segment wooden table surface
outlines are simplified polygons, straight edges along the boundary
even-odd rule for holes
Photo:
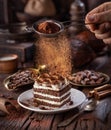
[[[69,125],[66,127],[62,127],[58,128],[57,125],[64,120],[72,116],[76,111],[75,109],[64,113],[54,114],[43,114],[27,110],[23,108],[20,108],[19,111],[11,110],[11,113],[8,115],[0,115],[0,130],[111,130],[111,97],[104,98],[106,99],[101,100],[97,107],[95,111],[91,112],[85,112],[77,118]],[[109,58],[106,57],[102,59],[101,57],[97,59],[93,65],[88,66],[88,68],[91,68],[107,74],[111,77],[111,60],[110,56]],[[21,90],[11,92],[7,90],[6,89],[3,84],[3,80],[10,74],[0,74],[0,96],[3,97],[9,98],[11,100],[16,100],[18,96],[21,92]],[[83,91],[86,95],[91,88],[82,88],[81,91]],[[99,64],[99,66],[97,65],[95,64]],[[24,91],[26,90],[22,90],[22,92]]]

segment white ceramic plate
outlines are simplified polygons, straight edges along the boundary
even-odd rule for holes
[[[45,110],[41,109],[38,107],[36,107],[29,103],[30,99],[33,99],[33,89],[23,92],[18,98],[17,100],[20,106],[26,109],[41,113],[50,114],[59,113],[63,112],[68,111],[75,108],[79,106],[85,101],[86,97],[84,93],[76,89],[71,88],[71,100],[73,103],[72,105],[68,105],[57,109],[51,110]]]

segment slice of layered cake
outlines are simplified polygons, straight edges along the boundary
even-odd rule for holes
[[[39,107],[42,108],[48,109],[52,109],[59,108],[69,103],[70,103],[71,99],[70,94],[70,87],[66,79],[67,78],[65,78],[59,74],[43,73],[45,74],[40,75],[36,80],[33,87],[34,99],[34,104]]]

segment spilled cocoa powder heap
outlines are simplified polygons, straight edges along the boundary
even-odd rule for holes
[[[38,67],[38,65],[46,65],[48,69],[49,72],[58,73],[67,74],[71,74],[72,69],[71,56],[71,47],[69,42],[66,36],[67,35],[62,34],[60,35],[56,35],[58,36],[49,38],[47,37],[40,37],[36,43],[35,44],[36,49],[35,54],[35,67]]]
[[[44,22],[40,23],[37,27],[37,31],[42,32],[40,33],[51,34],[56,33],[60,31],[60,27],[57,25],[51,22]]]

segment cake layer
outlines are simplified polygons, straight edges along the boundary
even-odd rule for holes
[[[68,92],[63,95],[59,97],[51,95],[43,94],[42,93],[40,94],[38,93],[34,94],[34,98],[37,98],[39,101],[39,99],[44,100],[44,99],[48,101],[51,101],[60,102],[70,96],[70,91]]]
[[[70,87],[68,82],[65,77],[64,77],[59,74],[44,73],[42,74],[36,79],[33,87],[34,103],[36,106],[45,108],[46,109],[52,109],[59,108],[63,106],[71,101],[70,92]]]
[[[50,90],[38,88],[33,88],[34,90],[34,94],[36,92],[40,93],[44,93],[49,95],[60,96],[64,94],[65,93],[70,90],[70,86],[66,86],[65,88],[58,92],[59,91]]]
[[[61,102],[57,102],[53,104],[54,103],[47,101],[49,102],[46,102],[42,100],[36,100],[34,97],[34,101],[35,105],[39,106],[40,108],[42,106],[46,108],[54,108],[52,109],[56,108],[59,108],[70,102],[70,97],[68,97],[68,98],[64,100]]]

